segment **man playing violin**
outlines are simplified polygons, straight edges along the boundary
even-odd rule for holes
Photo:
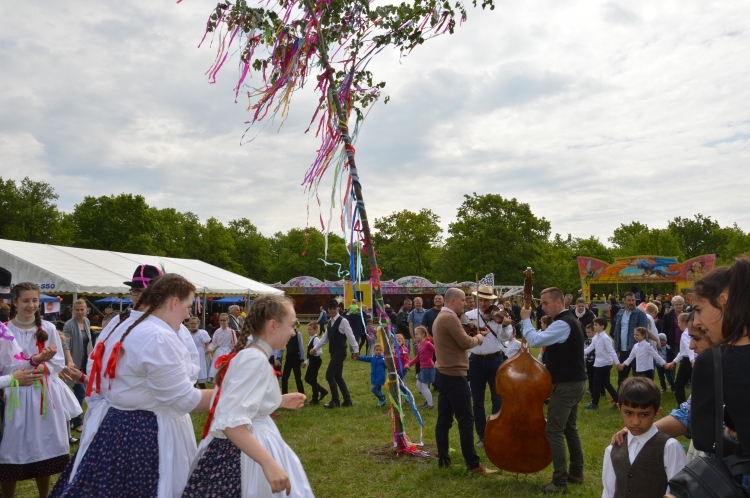
[[[479,308],[465,313],[467,319],[476,323],[481,330],[486,330],[485,340],[479,345],[469,350],[469,378],[472,396],[475,429],[479,439],[477,446],[483,446],[486,423],[485,402],[486,387],[489,386],[492,403],[492,413],[496,413],[501,409],[502,399],[495,391],[495,380],[497,372],[505,358],[502,351],[502,344],[509,340],[513,332],[512,320],[508,317],[503,315],[501,320],[495,320],[488,316],[491,312],[498,309],[493,303],[497,297],[490,286],[479,285],[478,291],[473,293],[479,299]]]
[[[548,405],[546,429],[546,435],[552,453],[553,473],[552,481],[542,487],[542,493],[563,493],[567,491],[568,483],[583,483],[583,469],[584,459],[580,437],[576,425],[578,405],[585,393],[587,376],[584,357],[581,352],[584,344],[584,336],[579,322],[571,311],[565,306],[562,292],[557,288],[552,287],[543,290],[541,294],[541,305],[546,315],[553,317],[553,321],[546,330],[537,332],[530,322],[531,310],[523,308],[520,313],[523,323],[523,335],[530,347],[545,347],[545,364],[552,377],[553,386]],[[570,456],[570,467],[568,468],[567,454],[569,450]]]

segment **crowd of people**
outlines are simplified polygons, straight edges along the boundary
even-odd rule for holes
[[[544,493],[563,493],[584,479],[584,448],[577,430],[577,410],[587,392],[591,398],[585,409],[596,410],[609,393],[612,408],[620,410],[625,426],[603,451],[602,496],[665,496],[669,482],[693,458],[711,456],[715,449],[715,375],[723,379],[724,456],[750,459],[750,337],[750,260],[742,257],[730,267],[715,268],[694,284],[689,308],[681,296],[673,296],[667,308],[655,299],[638,305],[634,292],[611,304],[608,318],[554,287],[542,290],[534,327],[532,311],[498,298],[491,286],[479,285],[472,297],[453,287],[435,298],[428,309],[420,297],[405,300],[397,312],[387,303],[380,315],[353,301],[347,307],[333,299],[307,327],[307,338],[300,333],[292,300],[283,296],[260,296],[245,312],[235,305],[202,328],[199,317],[190,315],[195,289],[184,277],[140,264],[129,283],[133,305],[127,311],[104,316],[101,335],[93,336],[84,301],[73,303],[71,319],[57,326],[41,319],[38,285],[23,281],[10,288],[11,274],[0,268],[0,298],[10,305],[7,319],[0,325],[0,383],[3,420],[0,447],[0,484],[3,498],[15,496],[16,482],[35,478],[40,497],[118,496],[189,497],[314,495],[303,466],[275,426],[272,415],[280,407],[298,410],[308,403],[334,409],[354,404],[344,374],[347,357],[370,364],[369,384],[378,408],[387,404],[383,388],[388,377],[379,317],[387,315],[394,328],[393,361],[403,389],[413,381],[426,409],[436,409],[435,440],[439,467],[453,465],[448,433],[456,420],[465,467],[473,473],[488,475],[498,472],[482,463],[477,449],[485,444],[487,390],[493,413],[500,412],[504,400],[494,389],[498,369],[523,348],[520,337],[531,347],[541,349],[540,358],[552,378],[545,435],[552,453],[552,479],[538,489]],[[680,406],[661,419],[661,394],[672,388]],[[208,413],[201,441],[196,443],[191,413]],[[737,487],[750,496],[750,467],[737,475]],[[325,345],[329,351],[324,386],[319,382]],[[711,354],[718,347],[724,361],[719,373]],[[687,455],[675,437],[691,437]],[[618,369],[617,389],[609,379],[613,367]],[[50,476],[61,474],[52,490]],[[297,392],[288,392],[292,375]],[[70,447],[77,444],[79,449],[71,459]],[[690,383],[693,395],[684,397]]]

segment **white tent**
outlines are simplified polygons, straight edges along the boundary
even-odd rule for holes
[[[263,294],[282,294],[282,291],[198,260],[184,259],[47,245],[0,239],[0,266],[12,272],[13,284],[24,281],[36,282],[46,294],[118,295],[127,294],[130,288],[123,283],[130,280],[139,264],[150,264],[183,276],[196,286],[196,294],[216,296],[245,296]]]

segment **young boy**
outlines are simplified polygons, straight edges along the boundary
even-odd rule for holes
[[[584,355],[591,351],[595,351],[594,371],[594,383],[592,393],[592,402],[584,407],[586,409],[597,409],[600,397],[603,391],[609,392],[616,404],[618,400],[618,395],[611,383],[610,374],[613,364],[619,365],[619,359],[613,347],[611,339],[605,332],[608,322],[606,318],[602,317],[596,317],[592,324],[593,330],[595,334],[590,345],[584,350]],[[616,405],[612,405],[612,409],[616,408]]]
[[[678,325],[682,332],[680,341],[679,352],[675,357],[672,362],[665,366],[666,370],[673,370],[678,364],[679,366],[673,389],[675,393],[676,401],[680,404],[686,401],[686,396],[685,389],[692,376],[692,364],[695,359],[695,354],[690,348],[690,337],[688,327],[688,323],[689,313],[683,313],[678,316]]]
[[[661,392],[666,393],[667,382],[669,385],[670,389],[674,390],[674,382],[672,372],[666,369],[666,366],[657,365],[656,367],[661,387]],[[667,343],[667,336],[663,332],[658,334],[661,349],[658,352],[661,357],[666,361],[669,356],[669,352],[671,351],[671,347]]]
[[[596,354],[593,348],[588,348],[592,343],[595,334],[593,326],[593,322],[585,326],[585,333],[587,338],[584,343],[584,349],[590,351],[585,354],[585,358],[588,381],[588,393],[593,396],[595,367],[594,366]]]
[[[371,392],[379,399],[378,407],[383,407],[386,403],[386,399],[382,392],[382,387],[385,383],[386,377],[386,368],[384,359],[382,346],[379,343],[374,345],[373,350],[373,355],[369,356],[358,356],[360,361],[371,363],[371,371],[370,375],[371,385]]]
[[[506,344],[501,343],[500,347],[506,358],[511,358],[518,353],[522,346],[521,342],[516,339],[516,335],[515,330],[511,334],[510,339],[504,343]]]
[[[628,432],[623,445],[617,446],[609,445],[605,451],[602,478],[604,489],[601,498],[612,498],[616,495],[621,496],[630,495],[642,498],[662,498],[669,492],[668,481],[686,465],[686,458],[681,443],[654,428],[654,418],[663,410],[660,408],[661,394],[654,381],[643,377],[633,377],[625,380],[620,387],[618,407]]]
[[[304,379],[312,388],[313,394],[310,404],[317,405],[329,392],[319,384],[317,380],[319,370],[322,364],[322,350],[311,356],[309,352],[315,348],[320,340],[317,335],[319,324],[316,322],[310,322],[307,327],[308,334],[310,338],[307,347],[308,354],[307,359],[303,364],[303,368],[309,366]]]
[[[634,376],[646,377],[653,380],[654,376],[654,359],[657,364],[664,366],[666,362],[651,345],[648,341],[648,329],[641,327],[636,327],[634,331],[634,337],[636,342],[628,358],[622,363],[617,366],[618,370],[623,370],[625,366],[629,365],[636,359],[636,371]]]

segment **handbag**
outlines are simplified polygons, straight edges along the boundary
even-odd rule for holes
[[[714,364],[715,415],[715,432],[714,457],[698,457],[692,460],[668,482],[671,497],[680,498],[703,498],[707,497],[718,498],[744,498],[745,496],[738,481],[742,475],[750,472],[750,459],[736,455],[723,458],[723,392],[722,353],[721,348],[717,347],[712,349]]]

